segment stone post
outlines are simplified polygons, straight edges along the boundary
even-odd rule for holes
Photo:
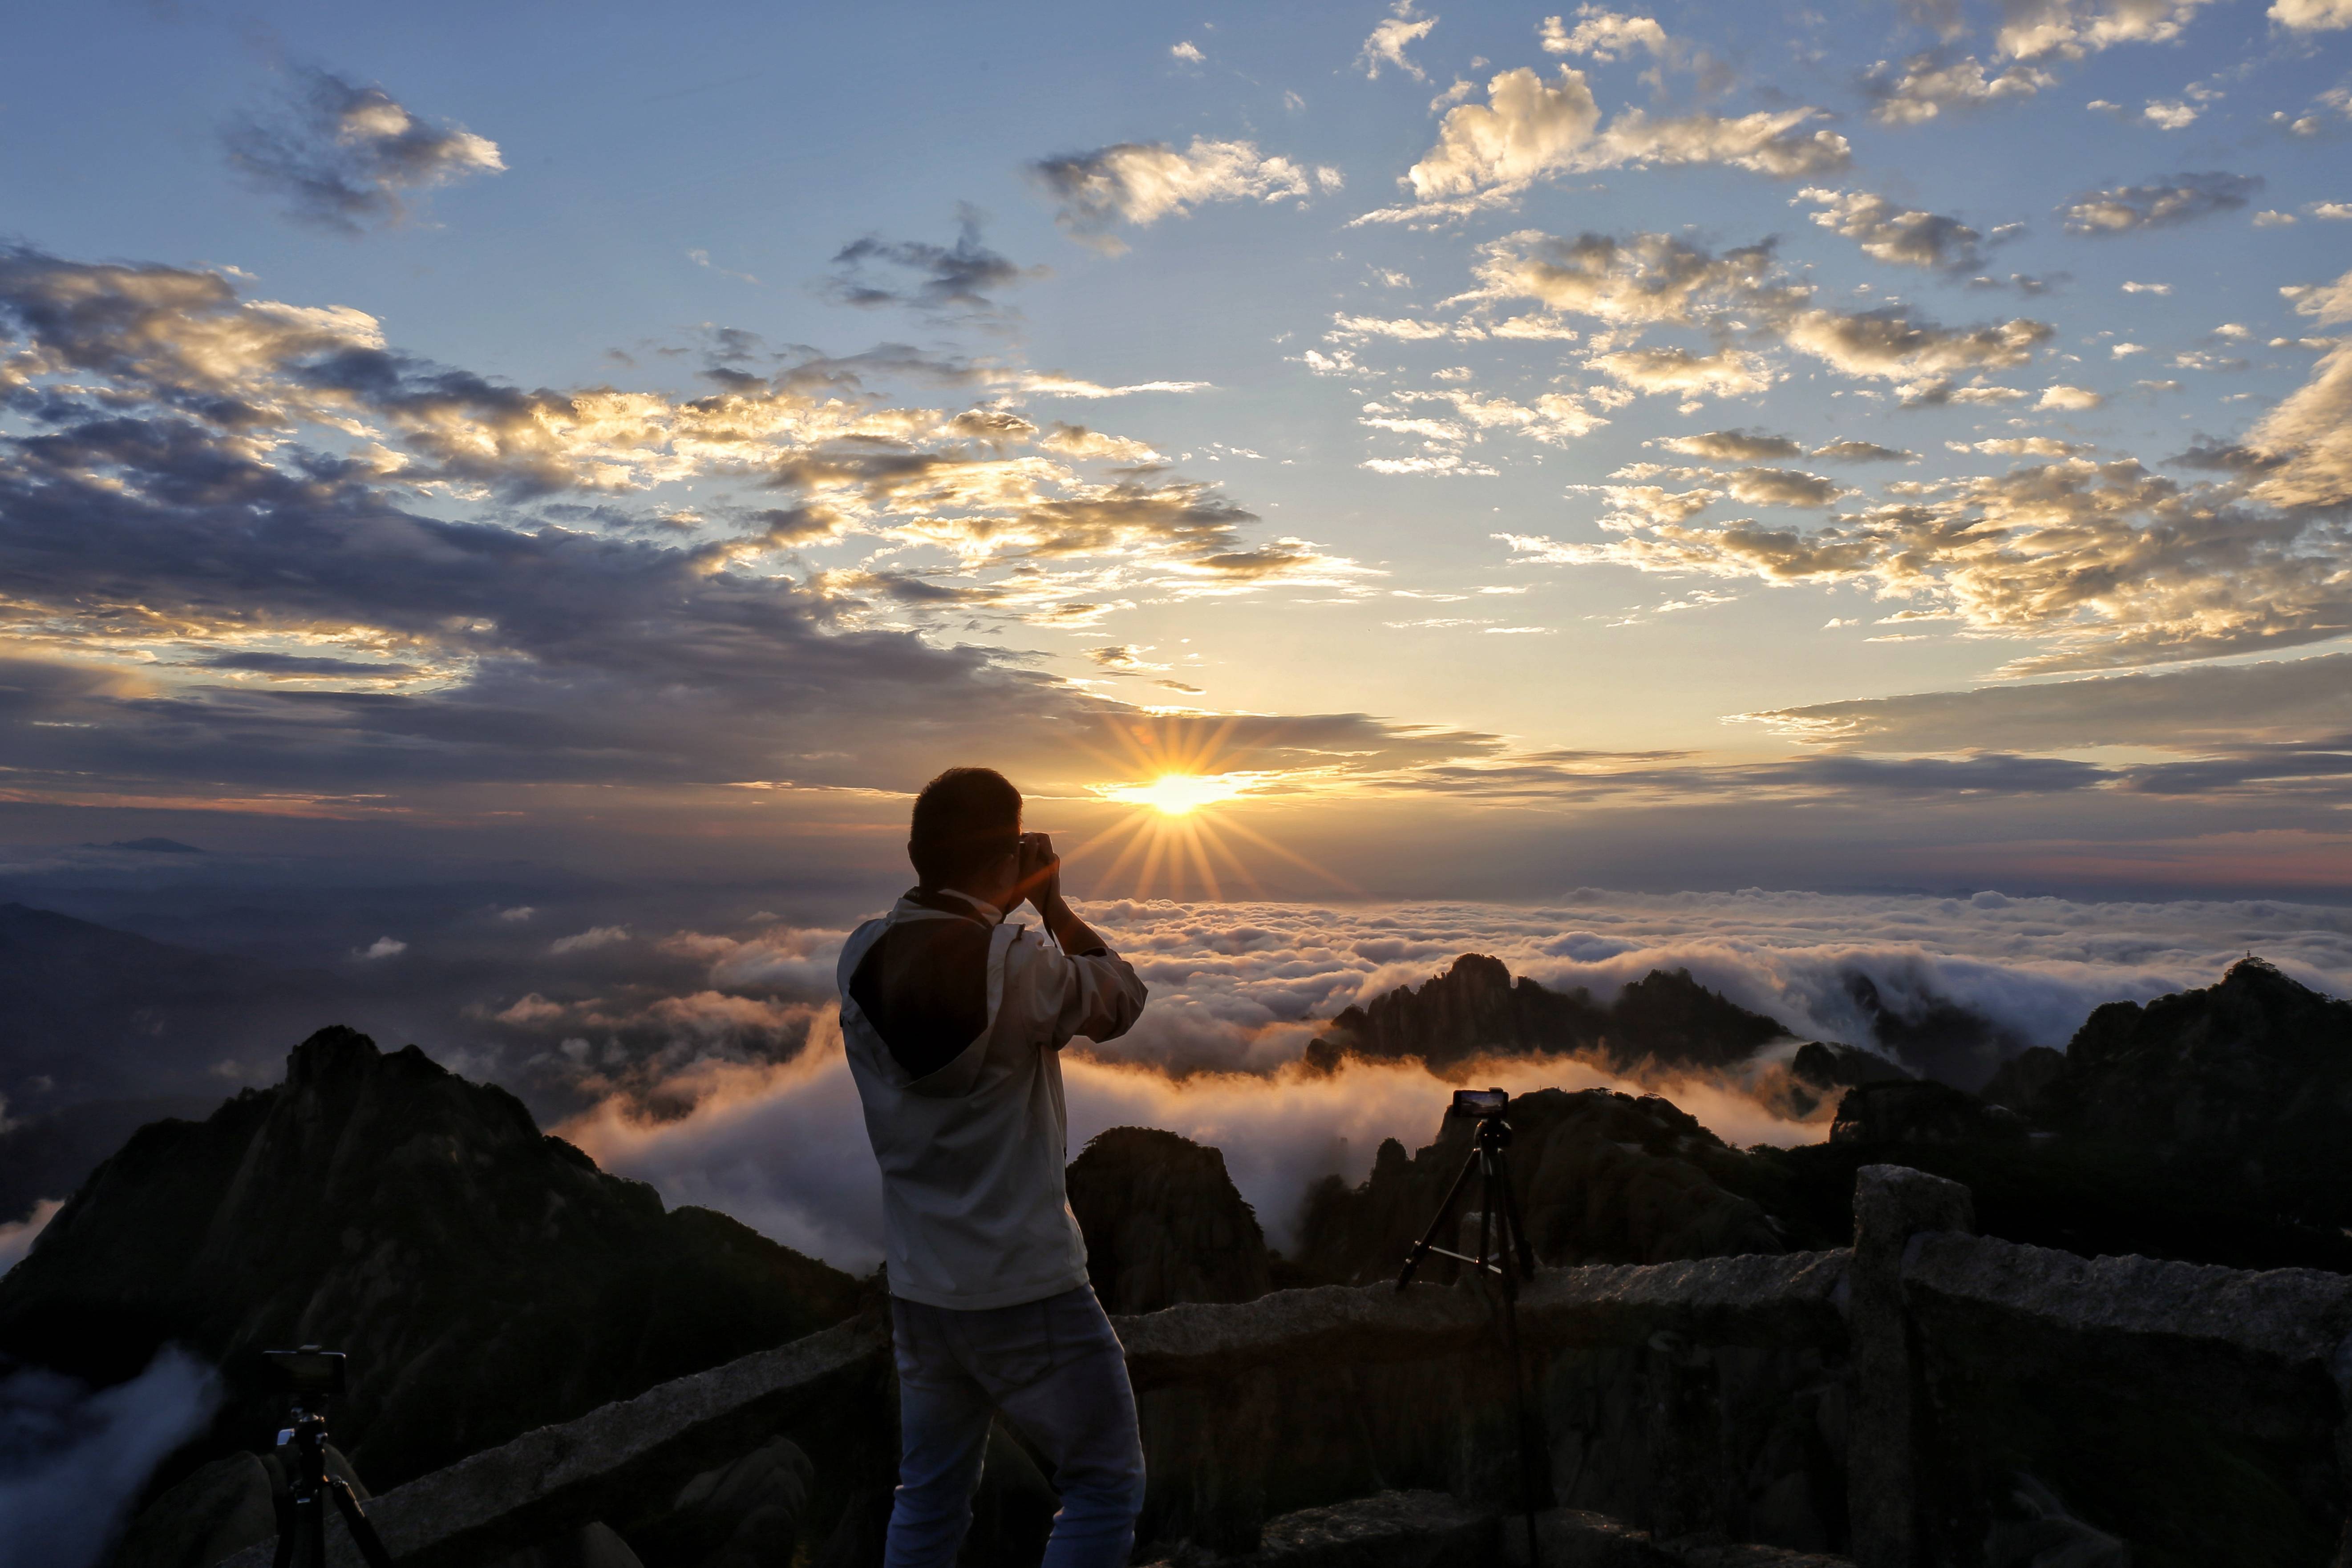
[[[1858,1568],[1925,1568],[1927,1559],[1916,1469],[1924,1410],[1923,1380],[1914,1333],[1902,1299],[1904,1255],[1913,1235],[1931,1231],[1974,1232],[1973,1204],[1967,1186],[1905,1167],[1881,1165],[1860,1168],[1854,1199],[1855,1233],[1849,1299],[1853,1410],[1849,1441],[1849,1514],[1853,1558]]]

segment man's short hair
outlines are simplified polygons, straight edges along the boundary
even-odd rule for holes
[[[914,803],[908,852],[921,887],[929,890],[954,885],[975,876],[1019,850],[1022,795],[1003,776],[991,768],[961,767],[948,769],[925,785]]]

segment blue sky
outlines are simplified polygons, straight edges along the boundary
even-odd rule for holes
[[[1225,779],[1232,859],[1280,882],[1284,844],[1381,867],[1367,885],[1493,894],[1597,838],[1667,882],[1949,874],[1988,854],[2012,877],[2340,885],[2348,573],[2352,14],[2339,0],[1949,3],[1846,6],[1025,8],[1005,16],[939,6],[438,9],[53,9],[19,26],[26,71],[0,105],[0,193],[17,256],[0,312],[16,365],[0,516],[17,831],[75,840],[141,827],[259,840],[356,823],[596,862],[615,816],[659,846],[687,811],[725,841],[888,846],[906,789],[951,757],[998,761],[1087,833],[1120,827],[1117,791],[1174,770]],[[63,300],[140,300],[66,322]]]

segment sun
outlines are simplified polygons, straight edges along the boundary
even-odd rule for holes
[[[1178,817],[1207,805],[1234,798],[1244,792],[1247,784],[1228,776],[1210,776],[1168,773],[1146,784],[1118,786],[1103,791],[1105,798],[1132,804],[1150,806],[1167,815]]]

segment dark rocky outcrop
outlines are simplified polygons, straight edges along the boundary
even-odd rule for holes
[[[1734,1150],[1666,1100],[1597,1090],[1575,1092],[1549,1090],[1516,1098],[1509,1117],[1516,1137],[1508,1154],[1527,1229],[1540,1263],[1647,1262],[1785,1249],[1783,1236],[1759,1201],[1779,1179],[1773,1167],[1755,1155]],[[1333,1176],[1309,1190],[1301,1228],[1300,1265],[1321,1278],[1357,1283],[1392,1274],[1433,1214],[1471,1149],[1471,1123],[1448,1117],[1435,1142],[1410,1157],[1395,1139],[1381,1145],[1368,1179],[1352,1188]]]
[[[202,1123],[165,1121],[144,1127],[93,1174],[0,1285],[0,1350],[104,1383],[129,1375],[162,1343],[174,1341],[222,1366],[231,1395],[210,1441],[185,1453],[179,1469],[264,1440],[280,1413],[258,1354],[283,1343],[322,1343],[350,1353],[354,1381],[334,1430],[362,1474],[382,1490],[522,1431],[814,1330],[851,1312],[858,1288],[845,1276],[707,1209],[666,1210],[652,1188],[604,1173],[574,1147],[541,1134],[511,1094],[452,1075],[412,1047],[388,1055],[350,1030],[325,1029],[293,1051],[283,1084],[238,1095]]]
[[[1906,1081],[1914,1076],[1901,1066],[1874,1053],[1842,1044],[1815,1041],[1803,1044],[1790,1061],[1790,1076],[1814,1089],[1826,1091],[1877,1082]]]
[[[1122,1126],[1107,1131],[1090,1141],[1066,1172],[1068,1199],[1087,1242],[1089,1277],[1107,1311],[1117,1313],[1144,1312],[1183,1302],[1233,1302],[1252,1300],[1271,1288],[1267,1246],[1255,1215],[1234,1187],[1220,1152],[1168,1131]]]
[[[1828,1143],[1763,1155],[1789,1176],[1776,1216],[1795,1229],[1818,1236],[1850,1207],[1854,1169],[1874,1161],[1906,1165],[1969,1185],[1989,1231],[2084,1255],[2127,1254],[2256,1268],[2300,1266],[2352,1272],[2352,1002],[2330,999],[2251,957],[2232,967],[2219,983],[2141,1005],[2117,1002],[2095,1009],[2063,1052],[2036,1048],[2013,1057],[1977,1096],[1933,1082],[1864,1083],[1846,1092]]]
[[[1952,1086],[1932,1081],[1885,1081],[1863,1084],[1848,1091],[1841,1101],[1830,1134],[1832,1143],[1852,1143],[1881,1147],[1890,1145],[1971,1145],[1992,1140],[2021,1138],[2025,1128],[2022,1119],[2006,1107],[1990,1104]]]
[[[2235,964],[2217,986],[2163,998],[2148,1004],[2111,1003],[2095,1009],[2069,1043],[2063,1070],[2053,1073],[2038,1096],[2037,1120],[2068,1134],[2142,1149],[2159,1164],[2206,1173],[2330,1223],[2352,1218],[2335,1206],[2352,1190],[2352,1003],[2327,998],[2297,983],[2259,958]]]
[[[1758,1048],[1788,1033],[1775,1019],[1746,1010],[1696,982],[1686,970],[1658,970],[1626,987],[1613,1002],[1601,1005],[1584,988],[1556,992],[1528,977],[1514,978],[1499,958],[1467,953],[1418,988],[1402,988],[1338,1015],[1307,1051],[1308,1065],[1328,1072],[1349,1054],[1378,1060],[1418,1059],[1442,1076],[1480,1056],[1560,1054],[1587,1057],[1617,1069],[1717,1067],[1746,1061]]]
[[[2031,1047],[2006,1061],[1986,1084],[1979,1096],[1989,1104],[2003,1106],[2030,1118],[2038,1111],[2043,1092],[2064,1072],[2067,1060],[2065,1053],[2050,1047]]]

